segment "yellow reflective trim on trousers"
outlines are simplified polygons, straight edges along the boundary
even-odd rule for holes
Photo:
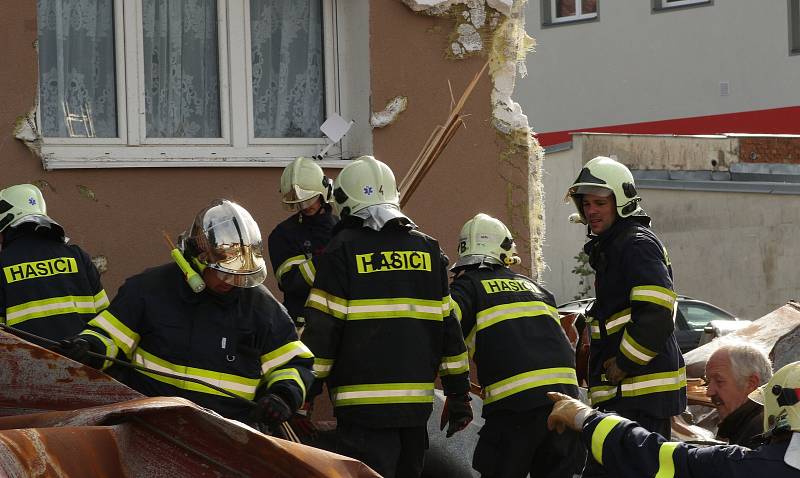
[[[590,401],[592,406],[595,406],[602,402],[607,401],[616,397],[618,390],[618,386],[595,386],[589,388],[589,395]]]
[[[314,288],[312,288],[307,299],[305,306],[318,310],[326,314],[342,320],[346,319],[348,309],[347,300],[337,297],[322,290]]]
[[[347,320],[358,320],[400,318],[409,318],[422,320],[443,321],[444,302],[440,300],[428,300],[409,298],[388,298],[386,299],[373,299],[353,300],[349,301],[347,309]]]
[[[100,292],[94,295],[94,301],[95,313],[98,313],[108,307],[110,303],[105,290],[101,290]]]
[[[607,335],[613,334],[622,329],[631,319],[631,308],[627,308],[611,316],[606,320],[605,325]]]
[[[295,382],[301,390],[302,399],[301,402],[305,402],[306,392],[306,388],[298,370],[294,368],[287,368],[274,371],[269,376],[267,380],[267,388],[271,388],[274,383],[281,381],[290,380]]]
[[[6,318],[8,325],[12,326],[26,321],[32,319],[72,313],[85,314],[92,314],[96,313],[95,302],[94,296],[73,296],[69,295],[32,301],[10,307],[6,311]]]
[[[132,350],[136,347],[141,337],[129,328],[115,317],[107,308],[89,322],[88,325],[97,327],[107,332],[121,350],[130,358]]]
[[[677,299],[677,294],[673,291],[667,288],[653,285],[649,285],[645,286],[638,286],[631,289],[630,298],[631,301],[644,301],[653,303],[664,307],[672,311]]]
[[[645,365],[651,361],[657,354],[636,342],[629,334],[627,329],[626,329],[620,344],[620,351],[630,360],[640,365]]]
[[[317,357],[314,358],[313,369],[314,375],[318,378],[323,379],[329,376],[335,362],[335,359],[328,359]]]
[[[636,376],[623,379],[620,387],[623,397],[630,397],[646,395],[656,393],[680,390],[687,386],[686,375],[686,369],[683,367],[676,371],[663,372]]]
[[[101,354],[111,357],[116,358],[119,349],[115,342],[110,338],[91,329],[88,329],[81,332],[80,335],[90,335],[95,337],[99,339],[105,345],[105,351]],[[102,365],[101,370],[105,370],[113,364],[112,360],[105,359]]]
[[[286,260],[280,265],[276,271],[276,280],[280,283],[283,275],[289,271],[292,267],[301,263],[307,260],[306,255],[300,255],[291,257]]]
[[[262,373],[265,377],[275,369],[286,364],[295,357],[308,358],[313,358],[313,354],[303,342],[299,341],[292,341],[266,354],[262,355],[260,359]]]
[[[625,419],[617,416],[607,416],[600,421],[593,431],[591,439],[591,451],[596,461],[602,465],[603,464],[602,453],[604,443],[608,435],[613,429],[615,427]]]
[[[578,386],[576,373],[573,368],[565,367],[559,367],[555,368],[541,369],[518,374],[487,386],[484,388],[485,396],[484,404],[489,404],[520,392],[534,388],[550,385],[559,384],[566,384]]]
[[[298,268],[299,268],[301,275],[306,283],[310,286],[314,284],[316,270],[312,260],[309,259],[299,264]]]
[[[469,371],[469,362],[467,352],[454,356],[443,356],[439,369],[439,375],[441,376],[462,374]]]
[[[673,458],[675,451],[679,447],[679,442],[666,442],[661,444],[659,451],[659,469],[654,478],[673,478],[675,475],[675,466]]]
[[[134,351],[133,363],[155,370],[200,380],[224,389],[241,397],[252,400],[255,396],[256,389],[260,382],[260,378],[251,378],[210,370],[174,364],[138,348]],[[159,375],[139,370],[135,370],[155,380],[186,390],[200,392],[214,395],[227,396],[223,393],[212,389],[200,384]]]
[[[389,404],[412,403],[432,403],[434,399],[434,384],[430,383],[396,383],[374,384],[352,385],[337,387],[332,390],[332,399],[335,407],[355,405]]]
[[[560,324],[557,311],[554,307],[540,301],[530,301],[526,302],[516,302],[499,305],[481,311],[476,314],[476,318],[477,326],[479,331],[500,322],[505,320],[544,315],[556,320]]]

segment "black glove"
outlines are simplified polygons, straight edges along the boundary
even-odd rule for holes
[[[292,409],[283,398],[274,393],[271,393],[261,398],[256,402],[256,406],[251,412],[250,417],[254,422],[269,424],[279,424],[285,422],[294,414]]]
[[[75,361],[89,365],[90,359],[89,353],[91,350],[90,342],[86,339],[79,336],[69,338],[60,340],[55,348],[56,352]]]
[[[448,438],[457,432],[463,430],[473,420],[473,412],[469,402],[471,399],[467,393],[463,395],[447,396],[445,402],[440,421],[440,430],[444,430],[445,424],[449,424],[446,435]]]

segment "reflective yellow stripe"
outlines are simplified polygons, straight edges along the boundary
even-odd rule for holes
[[[105,290],[101,290],[98,294],[94,295],[94,303],[95,313],[98,313],[108,307],[110,303]]]
[[[140,336],[129,328],[118,319],[107,309],[106,309],[89,322],[88,325],[100,328],[108,333],[121,350],[122,349],[126,356],[131,357],[131,353],[140,340]]]
[[[314,374],[317,378],[322,379],[326,378],[329,376],[334,364],[335,360],[333,359],[328,359],[317,357],[314,358],[313,369]]]
[[[591,452],[597,462],[603,464],[602,452],[604,443],[611,430],[624,420],[622,417],[614,416],[607,416],[600,421],[593,431],[591,439]]]
[[[116,358],[118,351],[118,347],[114,341],[110,338],[93,330],[88,329],[81,332],[80,335],[89,335],[93,336],[97,338],[103,343],[105,347],[105,351],[102,352],[102,354],[110,357]],[[105,370],[113,364],[112,360],[105,359],[101,367],[101,370]]]
[[[461,322],[462,318],[462,312],[458,303],[458,302],[451,298],[450,297],[451,305],[451,309],[453,312],[456,319],[460,322]]]
[[[631,289],[630,298],[631,301],[645,301],[660,305],[672,311],[678,295],[673,291],[667,288],[653,285],[648,285],[646,286],[638,286]]]
[[[631,317],[631,310],[632,309],[628,308],[613,315],[606,320],[605,325],[607,335],[613,334],[620,330],[630,321]]]
[[[155,370],[201,380],[212,385],[222,388],[237,395],[250,400],[254,399],[257,387],[260,382],[260,378],[251,378],[210,370],[174,364],[138,348],[134,352],[133,363]],[[197,383],[162,376],[140,370],[136,371],[155,380],[172,385],[181,389],[215,395],[228,396],[223,393]]]
[[[284,365],[290,361],[295,357],[308,358],[313,358],[313,354],[304,343],[297,341],[292,341],[268,353],[261,356],[261,368],[263,376],[267,376],[275,369]]]
[[[630,360],[640,365],[645,365],[651,361],[657,354],[656,353],[641,345],[630,336],[627,329],[626,329],[620,344],[620,350]]]
[[[484,404],[488,404],[529,389],[550,385],[559,384],[568,384],[578,386],[576,373],[574,369],[566,367],[558,367],[531,371],[519,374],[497,382],[485,387],[485,396]]]
[[[310,259],[299,264],[299,268],[301,275],[306,283],[310,286],[314,283],[316,270],[312,260]]]
[[[432,403],[434,399],[434,390],[433,383],[388,383],[384,384],[374,384],[352,385],[337,387],[332,390],[332,399],[335,407],[355,405],[367,405],[397,403]]]
[[[675,475],[675,468],[673,456],[680,443],[675,442],[666,442],[661,444],[659,451],[659,468],[655,478],[673,478]]]
[[[390,299],[373,299],[353,300],[349,301],[347,309],[347,320],[381,319],[390,318],[410,318],[424,320],[443,321],[444,302],[440,300],[426,300],[410,298],[392,298]]]
[[[93,314],[97,312],[94,296],[70,296],[55,297],[39,300],[31,301],[7,308],[6,313],[7,324],[12,326],[26,321],[31,319],[40,318],[73,313],[82,314]]]
[[[470,358],[474,357],[475,349],[475,344],[477,332],[477,324],[471,330],[465,339],[465,345],[467,346]]]
[[[301,263],[307,260],[306,255],[299,255],[291,257],[283,262],[276,271],[276,280],[280,283],[283,275],[289,271],[292,267]]]
[[[541,301],[529,301],[525,302],[516,302],[499,305],[481,311],[476,314],[477,327],[479,331],[504,320],[544,315],[554,319],[560,324],[557,311],[555,308]]]
[[[618,386],[593,386],[595,387],[590,387],[589,391],[590,401],[593,407],[603,402],[607,401],[616,397],[618,390]]]
[[[469,369],[469,363],[467,355],[467,351],[463,353],[455,356],[447,356],[443,357],[439,369],[439,376],[455,375],[467,372]]]
[[[298,370],[294,368],[278,369],[271,373],[267,379],[267,388],[271,388],[276,382],[287,380],[295,382],[301,390],[301,402],[305,402],[306,392],[306,388]]]
[[[630,397],[646,395],[656,393],[680,390],[681,388],[686,387],[686,369],[683,367],[676,371],[672,371],[649,374],[625,378],[620,386],[623,397]]]
[[[348,309],[346,300],[335,296],[319,289],[313,288],[312,287],[305,305],[308,307],[316,309],[326,314],[342,320],[346,319]]]

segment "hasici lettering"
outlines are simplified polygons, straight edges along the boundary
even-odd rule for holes
[[[481,283],[483,284],[485,291],[489,294],[501,292],[514,292],[535,291],[535,286],[529,281],[518,279],[493,279],[489,280],[482,280]]]
[[[359,254],[355,255],[358,274],[364,274],[376,272],[401,271],[431,271],[431,263],[430,254],[426,252],[416,251],[385,251],[378,253],[373,253]]]
[[[7,283],[11,283],[24,280],[51,276],[59,274],[69,274],[79,272],[75,258],[65,257],[52,259],[41,261],[22,263],[4,267],[3,270]]]

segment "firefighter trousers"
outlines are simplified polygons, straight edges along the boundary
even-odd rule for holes
[[[425,451],[428,447],[427,427],[382,428],[369,428],[351,424],[344,424],[340,422],[337,426],[336,435],[336,452],[362,461],[385,478],[415,478],[421,475],[423,468]]]

